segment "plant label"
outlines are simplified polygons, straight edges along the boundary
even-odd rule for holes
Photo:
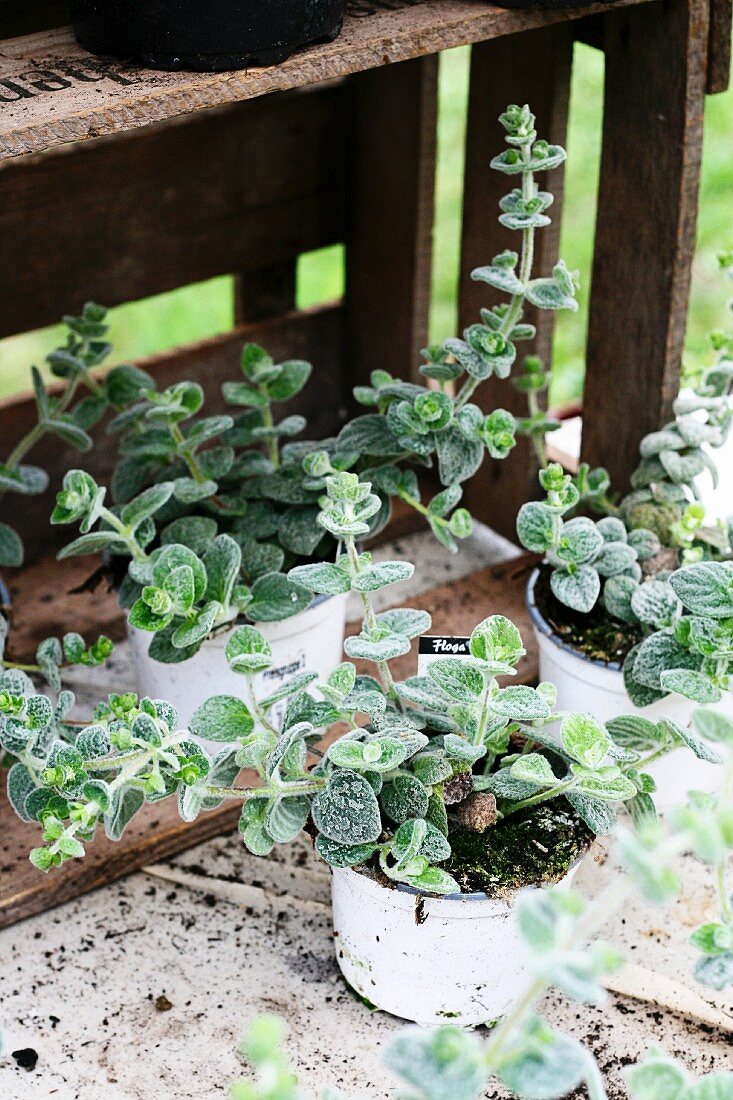
[[[418,676],[427,675],[427,670],[430,663],[435,660],[447,657],[455,657],[470,656],[469,637],[462,636],[425,635],[420,638],[418,656]]]

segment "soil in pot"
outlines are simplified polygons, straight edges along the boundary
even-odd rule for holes
[[[642,640],[644,635],[641,627],[614,619],[608,615],[600,601],[590,613],[577,612],[558,601],[552,592],[550,586],[551,566],[544,564],[540,567],[535,590],[535,601],[539,611],[559,639],[591,659],[622,666],[629,651]]]
[[[451,831],[449,837],[453,855],[442,866],[458,881],[464,893],[484,892],[490,897],[504,897],[528,886],[559,883],[572,867],[588,850],[594,839],[594,835],[568,804],[554,802],[525,809],[502,820],[484,833],[476,833],[462,826]]]
[[[491,898],[509,898],[519,890],[530,886],[551,885],[562,881],[574,865],[587,853],[595,839],[593,833],[567,803],[556,801],[518,811],[480,834],[462,826],[451,826],[448,838],[452,849],[452,856],[440,866],[454,877],[465,894],[484,893]],[[394,882],[386,877],[375,863],[360,866],[357,870],[389,889],[396,888]]]

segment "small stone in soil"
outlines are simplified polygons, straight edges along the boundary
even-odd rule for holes
[[[470,795],[473,789],[473,777],[471,772],[467,770],[456,774],[446,781],[444,785],[443,794],[444,801],[446,805],[453,805],[461,802]]]
[[[484,834],[476,833],[462,826],[450,832],[451,857],[443,866],[460,885],[463,892],[484,892],[491,896],[502,896],[527,886],[560,881],[575,861],[587,851],[593,838],[590,831],[569,806],[561,807],[549,803],[524,809],[502,820]]]
[[[486,792],[474,792],[456,807],[455,815],[459,823],[473,832],[482,833],[488,828],[496,823],[498,817],[496,799],[493,794]]]
[[[12,1052],[11,1055],[19,1067],[28,1071],[34,1070],[38,1060],[38,1053],[32,1048],[24,1048]]]

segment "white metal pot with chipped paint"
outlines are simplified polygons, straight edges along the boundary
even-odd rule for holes
[[[508,899],[490,898],[482,893],[424,897],[408,886],[386,887],[367,874],[354,869],[332,869],[333,928],[337,962],[347,983],[370,1004],[401,1018],[429,1027],[449,1022],[461,1026],[475,1026],[493,1022],[508,1011],[522,991],[529,962],[529,954],[516,926],[513,912],[516,895]],[[580,862],[572,868],[561,884],[568,886]]]
[[[527,603],[539,649],[539,680],[551,682],[557,688],[557,709],[589,713],[603,723],[620,716],[638,715],[656,723],[666,717],[683,726],[688,726],[692,715],[700,706],[680,696],[671,695],[644,708],[634,707],[625,689],[622,669],[617,662],[605,662],[588,657],[559,638],[538,608],[535,597],[535,588],[539,572],[535,569],[530,578],[527,591]],[[684,747],[649,765],[648,770],[657,784],[656,805],[659,812],[665,812],[673,806],[686,802],[689,790],[717,793],[722,785],[724,768],[700,760]],[[728,697],[714,708],[733,716],[733,701]]]
[[[138,694],[155,699],[165,699],[177,707],[180,726],[185,727],[198,707],[212,695],[229,694],[241,697],[245,684],[243,676],[230,670],[225,655],[226,646],[235,626],[211,635],[194,656],[178,664],[161,663],[150,657],[148,651],[152,635],[139,629],[128,627],[128,635],[137,675]],[[255,677],[255,687],[261,697],[272,693],[282,682],[303,671],[316,672],[321,680],[327,678],[342,660],[347,596],[318,597],[308,609],[280,622],[254,624],[270,644],[273,656],[273,666]],[[279,704],[272,710],[277,724],[281,720],[285,704]]]

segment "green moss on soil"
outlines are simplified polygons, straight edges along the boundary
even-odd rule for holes
[[[460,827],[449,834],[452,856],[443,866],[459,883],[463,892],[484,892],[491,896],[500,896],[524,887],[560,881],[577,859],[587,851],[593,839],[593,834],[568,805],[556,801],[521,811],[507,818],[481,835]]]
[[[642,640],[643,634],[640,627],[614,619],[608,615],[600,602],[593,611],[587,614],[576,612],[560,603],[553,594],[550,587],[551,566],[542,565],[535,590],[535,598],[539,611],[560,639],[592,659],[622,664],[631,648]]]

